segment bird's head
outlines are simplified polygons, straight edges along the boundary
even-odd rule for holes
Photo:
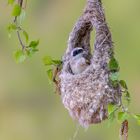
[[[80,55],[81,56],[84,52],[83,48],[74,48],[72,52],[71,53],[71,57],[76,57]]]
[[[89,56],[88,58],[88,53],[82,48],[76,47],[78,48],[74,48],[71,53],[71,55],[70,66],[73,73],[74,74],[78,74],[84,71],[90,63]]]

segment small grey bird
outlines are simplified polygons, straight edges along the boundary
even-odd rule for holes
[[[73,74],[79,74],[83,72],[90,64],[90,58],[89,54],[85,51],[84,50],[83,48],[77,47],[78,48],[74,48],[71,53],[70,66],[71,70]]]

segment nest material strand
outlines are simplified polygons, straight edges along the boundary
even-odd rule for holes
[[[121,95],[120,91],[120,87],[113,87],[109,80],[109,76],[110,72],[108,69],[108,64],[113,55],[113,45],[111,35],[105,19],[104,11],[102,7],[101,0],[87,0],[87,4],[84,11],[82,15],[76,23],[69,37],[68,43],[68,47],[64,55],[63,60],[63,67],[61,72],[59,76],[60,80],[60,89],[61,93],[62,101],[64,105],[68,110],[71,116],[75,119],[79,121],[82,126],[86,127],[90,124],[95,123],[93,124],[99,123],[103,120],[107,118],[108,113],[107,112],[107,105],[110,103],[118,104]],[[68,64],[69,64],[71,51],[77,47],[82,47],[91,57],[91,63],[85,71],[77,75],[72,74],[67,70],[69,69]],[[96,37],[94,47],[94,51],[93,55],[91,54],[90,39],[90,34],[93,28],[96,32]]]

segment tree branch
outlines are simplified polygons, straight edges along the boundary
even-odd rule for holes
[[[21,46],[22,46],[22,50],[26,49],[25,48],[25,46],[22,41],[19,30],[17,30],[17,34],[18,38],[19,41]]]

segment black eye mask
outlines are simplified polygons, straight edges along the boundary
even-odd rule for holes
[[[83,49],[80,49],[73,51],[73,56],[75,56],[83,52]]]

